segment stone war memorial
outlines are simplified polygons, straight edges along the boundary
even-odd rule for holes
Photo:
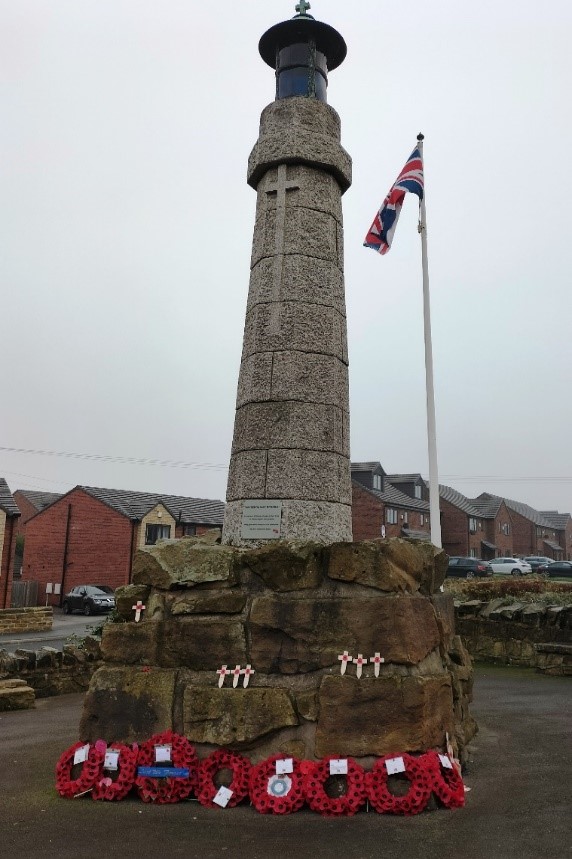
[[[238,752],[255,764],[277,753],[313,762],[331,755],[369,767],[382,755],[448,751],[462,762],[476,726],[469,712],[472,687],[471,662],[454,629],[453,599],[440,590],[447,568],[447,555],[432,544],[400,539],[352,542],[347,334],[344,288],[342,196],[351,184],[351,158],[341,145],[340,117],[327,102],[328,75],[345,60],[346,45],[338,31],[308,15],[308,3],[300,2],[295,17],[270,28],[259,41],[260,56],[276,73],[276,99],[262,111],[259,136],[248,161],[247,181],[257,194],[250,276],[223,533],[164,542],[136,553],[132,584],[116,591],[118,622],[105,624],[102,642],[104,664],[94,676],[86,696],[80,730],[80,740],[134,743],[169,729],[187,737],[202,758],[221,748]]]

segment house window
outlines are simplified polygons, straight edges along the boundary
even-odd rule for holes
[[[386,518],[386,524],[397,524],[398,520],[398,514],[396,509],[392,508],[386,508],[385,514]]]
[[[185,524],[183,528],[183,535],[186,536],[196,536],[196,525],[186,524]]]
[[[477,557],[476,549],[472,548],[469,551],[469,555],[472,559],[473,558]]]
[[[159,539],[169,539],[171,534],[171,527],[167,525],[147,524],[145,534],[145,545],[155,545]]]
[[[402,516],[402,520],[404,524],[408,524],[408,515],[407,511],[406,511],[401,514]]]
[[[415,498],[420,499],[422,498],[422,487],[419,485],[415,485],[414,490],[414,494]]]
[[[510,524],[508,523],[503,523],[502,528],[502,533],[507,536],[510,535]]]
[[[373,474],[373,486],[374,490],[382,491],[382,480],[381,475],[377,474]]]
[[[472,533],[476,533],[477,529],[477,519],[475,518],[470,518],[469,521],[469,531]],[[471,557],[475,557],[472,554]]]

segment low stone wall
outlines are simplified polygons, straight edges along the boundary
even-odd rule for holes
[[[544,672],[571,674],[570,654],[572,642],[572,606],[547,606],[541,603],[525,603],[514,601],[507,605],[507,600],[501,598],[488,602],[474,600],[455,604],[456,630],[474,660],[535,668]]]
[[[26,608],[13,608],[0,610],[0,635],[14,633],[31,632],[51,630],[53,621],[53,612],[51,607],[30,607]]]
[[[37,698],[51,697],[57,695],[84,691],[88,688],[92,675],[100,665],[101,656],[98,639],[87,637],[83,642],[81,647],[74,645],[65,645],[61,651],[46,646],[36,651],[20,649],[12,652],[0,649],[0,681],[11,679],[22,679],[34,690]]]

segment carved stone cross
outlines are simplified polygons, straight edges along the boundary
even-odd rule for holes
[[[306,16],[306,13],[311,7],[310,3],[305,0],[299,0],[301,1],[295,5],[295,11],[301,16]]]
[[[275,244],[274,279],[271,298],[272,306],[269,327],[269,333],[275,334],[280,332],[280,310],[278,304],[281,298],[281,292],[283,273],[286,214],[286,197],[288,191],[299,190],[299,185],[294,182],[287,182],[287,164],[279,164],[277,171],[277,182],[265,190],[268,195],[276,195]]]

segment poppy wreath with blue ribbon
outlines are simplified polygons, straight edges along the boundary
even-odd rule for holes
[[[135,780],[135,786],[140,797],[146,802],[154,802],[158,804],[175,803],[188,798],[196,787],[198,778],[198,759],[195,749],[186,737],[177,734],[169,730],[163,733],[156,734],[147,741],[142,744],[138,752],[137,767],[146,767],[153,766],[155,762],[155,746],[166,745],[171,745],[171,762],[176,769],[189,769],[188,777],[179,776],[158,778],[145,776],[137,776]]]

